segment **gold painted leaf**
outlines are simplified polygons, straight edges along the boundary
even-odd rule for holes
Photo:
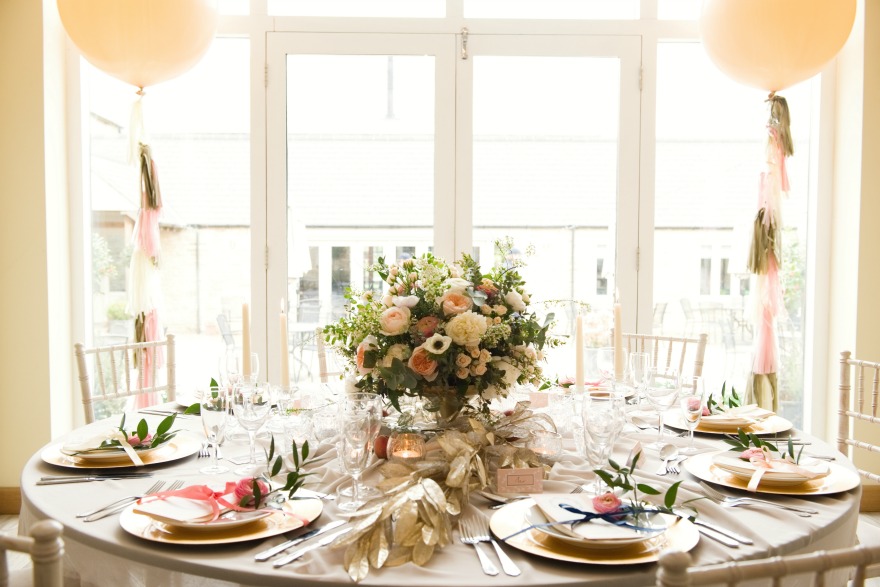
[[[446,478],[446,484],[450,487],[461,487],[466,481],[469,471],[470,460],[468,456],[461,455],[452,460],[450,466],[450,470]]]
[[[407,545],[406,540],[418,532],[416,528],[419,520],[418,515],[418,505],[412,501],[408,501],[400,508],[396,522],[394,525],[393,538],[395,544]]]
[[[429,501],[438,509],[445,509],[446,502],[446,498],[443,492],[443,490],[437,482],[431,479],[424,479],[422,483],[425,493]]]
[[[429,562],[433,555],[434,551],[434,546],[424,544],[423,542],[419,542],[414,545],[412,555],[414,563],[419,566],[423,566]]]
[[[425,494],[425,490],[421,484],[417,484],[409,488],[406,493],[408,499],[413,501],[417,501],[422,499]]]
[[[432,525],[424,524],[421,529],[421,542],[427,545],[434,546],[438,543],[439,537],[439,533]]]
[[[412,548],[408,548],[395,545],[391,549],[389,556],[385,563],[384,567],[396,567],[407,563],[412,560]]]
[[[397,478],[409,478],[413,471],[411,468],[400,463],[392,462],[387,462],[379,467],[379,471],[386,479]]]
[[[390,547],[387,535],[387,528],[383,524],[377,526],[373,533],[370,546],[369,561],[372,567],[377,568],[382,568],[389,556],[390,552]]]

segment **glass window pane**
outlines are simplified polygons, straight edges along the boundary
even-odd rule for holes
[[[658,46],[654,302],[668,304],[663,320],[654,330],[672,334],[708,333],[710,341],[703,372],[708,382],[719,389],[723,379],[733,383],[738,390],[744,390],[752,359],[753,331],[747,258],[758,201],[758,183],[765,166],[766,124],[768,117],[766,93],[739,85],[728,79],[711,64],[698,43],[667,43]],[[802,421],[803,340],[803,289],[809,164],[811,81],[784,91],[790,107],[796,154],[786,161],[792,192],[782,201],[783,257],[780,278],[783,285],[785,310],[777,318],[781,364],[778,376],[782,414],[800,425]],[[707,290],[704,260],[711,265]],[[698,101],[684,97],[703,96]]]
[[[158,303],[161,325],[177,337],[177,384],[180,390],[204,386],[217,371],[219,354],[224,347],[217,316],[224,315],[236,340],[240,342],[242,302],[250,299],[250,183],[249,40],[238,38],[217,38],[202,61],[186,74],[146,90],[143,107],[147,141],[152,148],[163,205],[159,220],[161,299]],[[133,336],[133,320],[127,311],[131,277],[132,236],[140,202],[138,169],[129,162],[130,109],[135,97],[135,89],[86,65],[83,78],[89,89],[90,186],[93,272],[93,322],[90,335],[96,344],[130,341]]]
[[[541,19],[637,19],[639,15],[639,0],[476,0],[464,0],[464,13],[467,18],[518,18]]]
[[[290,326],[307,332],[344,314],[344,288],[381,290],[381,284],[368,268],[383,253],[398,259],[419,255],[429,250],[433,240],[434,164],[434,59],[428,56],[352,55],[289,55],[287,92],[288,257],[302,257],[298,250],[317,250],[310,263],[288,266],[288,296],[292,307],[307,302],[311,308],[306,324]],[[291,372],[302,381],[317,377],[313,345],[304,345],[295,361],[310,368]]]
[[[496,239],[512,237],[516,252],[528,264],[522,271],[535,307],[556,313],[558,334],[572,334],[573,317],[571,299],[589,303],[598,308],[610,308],[614,285],[619,107],[619,60],[615,58],[581,57],[560,57],[474,56],[473,214],[474,240],[487,254]],[[550,373],[568,374],[571,366],[560,352],[557,365],[551,355]]]
[[[445,16],[445,0],[268,0],[268,14],[276,16],[320,16],[343,17],[407,17],[436,18]]]

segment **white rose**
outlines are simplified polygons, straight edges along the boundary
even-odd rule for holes
[[[452,342],[452,338],[448,336],[444,336],[438,333],[435,333],[422,344],[421,346],[430,353],[436,355],[440,355],[446,352]]]
[[[382,367],[389,368],[391,367],[394,359],[396,358],[406,363],[411,353],[410,349],[407,345],[398,343],[391,346],[386,352],[385,356],[381,359],[380,364]]]
[[[508,386],[515,384],[522,373],[520,369],[514,366],[506,360],[502,358],[495,358],[492,362],[493,367],[503,372],[502,381]]]
[[[445,285],[448,287],[448,291],[452,291],[458,293],[464,292],[467,288],[472,286],[473,284],[469,281],[459,277],[451,277],[445,281]]]
[[[525,303],[521,294],[515,290],[510,290],[504,297],[505,302],[509,305],[512,310],[516,312],[521,312],[525,311],[526,307]]]
[[[474,347],[478,345],[487,328],[486,319],[482,316],[471,311],[467,311],[452,318],[446,325],[446,333],[451,337],[453,342],[462,346],[470,346]]]
[[[392,301],[393,305],[399,307],[404,307],[411,308],[415,306],[419,301],[418,296],[412,295],[407,296],[393,296]]]
[[[393,336],[405,333],[409,330],[411,313],[408,307],[402,307],[392,306],[383,311],[379,318],[379,324],[381,333],[387,336]]]
[[[344,388],[346,394],[351,394],[355,393],[363,391],[357,387],[358,379],[353,376],[347,376],[344,380]]]

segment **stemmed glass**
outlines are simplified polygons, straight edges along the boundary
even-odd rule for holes
[[[643,352],[634,352],[629,354],[629,371],[628,369],[629,380],[637,391],[640,399],[643,395],[648,383],[651,360],[651,354]]]
[[[337,506],[344,511],[355,511],[365,503],[360,491],[360,476],[366,468],[372,449],[373,418],[368,411],[343,411],[340,417],[341,437],[339,459],[345,471],[352,477],[351,492],[351,499],[347,501],[338,501]]]
[[[371,423],[369,439],[369,453],[372,454],[375,441],[381,429],[383,404],[380,396],[374,393],[362,392],[346,394],[339,404],[340,419],[344,419],[346,414],[353,413],[365,413],[369,415]],[[378,490],[362,483],[358,479],[357,484],[357,490],[361,498],[371,499],[379,494]],[[354,487],[342,487],[338,493],[343,496],[354,496]]]
[[[614,347],[603,347],[596,350],[596,365],[602,380],[605,382],[614,380]]]
[[[585,456],[592,470],[607,468],[611,451],[625,423],[625,405],[624,398],[617,394],[603,391],[585,392],[583,397],[582,412]],[[594,490],[597,495],[601,493],[604,485],[600,477],[596,476]]]
[[[248,376],[248,381],[252,384],[256,384],[258,380],[260,370],[259,357],[258,353],[250,353],[250,362],[251,370]]]
[[[689,432],[689,446],[679,451],[680,453],[693,455],[698,451],[694,446],[694,432],[701,419],[707,400],[703,378],[698,376],[688,377],[688,382],[692,384],[692,387],[682,387],[679,402],[684,419],[685,424]]]
[[[267,384],[260,385],[240,385],[233,390],[232,408],[235,416],[240,425],[248,432],[250,458],[248,464],[234,472],[240,475],[252,475],[256,469],[257,464],[255,447],[257,430],[262,426],[269,414],[271,407],[271,400]]]
[[[648,383],[645,392],[648,402],[658,414],[659,423],[657,440],[646,447],[658,450],[663,446],[662,440],[664,428],[664,413],[675,403],[678,398],[680,387],[680,380],[677,370],[673,368],[655,368],[649,370]]]
[[[227,394],[223,390],[212,389],[204,391],[200,403],[200,410],[202,425],[208,441],[212,447],[211,459],[211,465],[200,469],[200,473],[212,475],[227,472],[228,468],[218,464],[218,455],[219,445],[222,441],[226,425],[228,412]]]

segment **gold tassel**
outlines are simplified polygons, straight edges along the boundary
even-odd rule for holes
[[[793,155],[793,141],[791,136],[790,123],[790,112],[785,98],[771,93],[766,101],[770,103],[770,118],[768,124],[777,131],[778,138],[783,149],[783,153],[785,157],[789,157]]]

